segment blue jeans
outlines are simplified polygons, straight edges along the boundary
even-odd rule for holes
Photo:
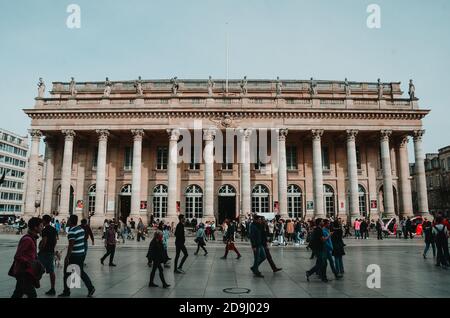
[[[338,274],[343,274],[344,272],[343,257],[341,256],[334,256],[335,263],[335,267]]]
[[[360,236],[360,230],[355,230],[355,237],[357,240]]]
[[[266,259],[266,255],[263,246],[258,246],[257,248],[256,246],[256,251],[254,251],[254,263],[252,267],[251,268],[254,273],[259,273],[259,269],[258,268],[261,263]]]
[[[327,248],[326,254],[326,258],[330,264],[331,269],[333,273],[334,274],[336,275],[337,273],[334,262],[332,254],[332,250],[328,250]]]
[[[426,257],[428,251],[430,247],[430,245],[431,245],[433,252],[433,256],[436,256],[436,247],[435,242],[427,242],[425,243],[426,245],[423,253]]]

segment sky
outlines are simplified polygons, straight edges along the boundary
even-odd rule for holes
[[[197,0],[39,0],[0,0],[0,106],[1,110],[0,127],[24,135],[31,123],[21,109],[33,107],[37,91],[38,77],[44,77],[48,91],[53,81],[68,81],[72,75],[78,81],[103,81],[106,76],[111,80],[133,80],[140,76],[144,79],[185,78],[226,78],[226,33],[229,39],[229,78],[241,78],[246,75],[250,78],[315,79],[365,81],[401,81],[406,98],[409,78],[414,80],[421,108],[431,109],[431,113],[423,121],[426,132],[424,139],[424,152],[434,152],[450,143],[449,129],[450,107],[447,102],[450,89],[450,0],[421,1],[417,0]],[[371,4],[378,4],[381,10],[381,27],[377,29],[367,27],[367,7]],[[66,27],[69,4],[77,4],[81,9],[81,27],[73,29]]]

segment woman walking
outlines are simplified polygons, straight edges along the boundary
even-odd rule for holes
[[[343,255],[345,255],[344,247],[345,245],[343,241],[343,232],[341,223],[339,221],[335,221],[333,225],[333,231],[331,235],[331,239],[333,247],[333,251],[332,254],[334,256],[335,266],[336,271],[337,275],[341,277],[344,273],[343,259]]]
[[[163,235],[160,231],[156,231],[153,239],[150,244],[149,253],[148,257],[153,263],[152,270],[150,276],[150,281],[148,285],[150,287],[160,287],[154,283],[155,274],[157,269],[159,270],[159,276],[163,284],[163,288],[167,288],[171,286],[165,281],[162,264],[163,264],[165,260],[164,253],[163,239]]]
[[[206,235],[203,222],[202,224],[201,222],[197,231],[195,241],[197,244],[197,251],[193,254],[197,256],[200,249],[201,247],[205,253],[204,255],[205,257],[208,253],[209,252],[205,249],[207,238],[206,240]]]

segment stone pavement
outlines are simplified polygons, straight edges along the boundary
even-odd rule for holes
[[[147,287],[150,270],[146,263],[145,257],[149,241],[141,242],[129,241],[117,248],[115,262],[117,267],[102,266],[99,261],[104,252],[100,239],[95,246],[89,248],[86,271],[90,276],[97,290],[94,297],[101,298],[245,298],[267,298],[354,297],[399,297],[403,298],[450,297],[450,272],[436,267],[431,257],[426,260],[422,258],[423,243],[421,239],[409,240],[386,239],[381,242],[373,239],[365,240],[348,239],[344,258],[345,276],[342,280],[333,280],[326,284],[313,277],[307,282],[304,274],[314,263],[309,259],[310,253],[303,247],[271,247],[272,256],[279,267],[284,270],[273,275],[266,261],[260,268],[265,278],[254,278],[249,269],[253,260],[251,249],[248,243],[237,241],[237,246],[244,257],[237,261],[232,251],[227,260],[220,260],[225,246],[220,242],[208,242],[209,255],[205,257],[202,253],[194,257],[195,247],[188,237],[188,246],[189,256],[184,267],[186,274],[174,275],[171,268],[165,270],[166,280],[172,285],[169,289],[155,288],[151,289]],[[12,235],[0,235],[0,297],[10,297],[14,288],[15,280],[7,275],[20,236]],[[378,264],[381,269],[381,289],[369,289],[365,283],[369,275],[366,271],[369,264]],[[41,281],[42,286],[38,291],[38,297],[47,297],[43,294],[49,289],[48,274]],[[237,294],[230,294],[223,292],[227,288],[240,288],[249,289],[249,293]],[[82,289],[72,289],[72,297],[86,297],[87,291],[82,283]],[[62,292],[62,267],[57,269],[57,292]],[[61,237],[57,250],[62,250],[67,244],[66,237]],[[169,254],[174,260],[174,249],[171,244]],[[328,276],[332,279],[331,271],[328,266]],[[156,283],[161,284],[157,275]]]

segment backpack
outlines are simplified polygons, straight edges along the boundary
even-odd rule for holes
[[[433,227],[436,229],[437,233],[435,236],[436,243],[437,242],[445,242],[447,241],[447,237],[445,233],[445,226],[440,230],[435,226]]]

